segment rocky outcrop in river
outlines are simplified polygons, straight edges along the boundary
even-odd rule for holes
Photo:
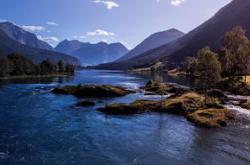
[[[205,96],[192,91],[177,95],[175,95],[169,98],[158,101],[140,100],[134,102],[130,104],[111,104],[99,109],[99,111],[103,112],[107,114],[118,115],[128,115],[149,112],[154,112],[169,113],[179,115],[186,117],[190,121],[200,126],[205,127],[218,127],[225,126],[230,119],[232,119],[232,115],[231,115],[230,111],[224,108],[218,103],[220,103],[219,99],[215,98],[206,98]]]
[[[122,87],[109,85],[79,85],[75,86],[69,86],[59,87],[52,90],[53,93],[58,94],[74,95],[80,97],[118,97],[125,96],[129,94],[134,93],[134,91],[129,90]]]

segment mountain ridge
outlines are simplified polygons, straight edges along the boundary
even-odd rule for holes
[[[149,36],[145,39],[133,49],[130,51],[125,55],[119,59],[118,58],[117,62],[122,61],[124,61],[137,56],[152,49],[159,47],[163,45],[171,42],[185,35],[184,34],[184,33],[179,30],[175,29],[176,28],[171,28],[171,29],[154,33]]]
[[[0,28],[7,36],[13,40],[14,40],[22,44],[35,48],[50,50],[53,50],[53,47],[51,46],[46,42],[38,39],[36,35],[32,33],[25,30],[19,26],[14,24],[10,22],[1,22],[0,24]]]
[[[55,48],[56,51],[60,52],[65,53],[74,57],[76,57],[80,59],[82,65],[96,65],[101,63],[115,61],[129,51],[128,50],[123,44],[122,44],[118,42],[109,44],[105,42],[99,42],[95,44],[87,42],[83,42],[76,40],[70,40],[72,41],[66,40],[64,40],[58,44]]]
[[[79,65],[79,60],[76,58],[60,53],[48,50],[41,49],[30,47],[26,45],[22,44],[17,41],[13,40],[14,39],[9,38],[7,34],[1,30],[0,31],[0,49],[4,56],[12,53],[17,53],[22,55],[27,58],[32,60],[33,62],[38,63],[42,62],[44,60],[48,60],[53,63],[57,63],[60,60],[64,61],[63,62],[68,64]]]

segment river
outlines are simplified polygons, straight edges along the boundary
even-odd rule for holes
[[[239,111],[238,114],[244,116],[245,120],[237,120],[230,122],[227,127],[215,129],[210,129],[200,128],[195,126],[183,117],[167,114],[151,113],[141,114],[130,116],[113,116],[105,115],[95,109],[111,102],[121,102],[128,103],[138,99],[157,99],[157,96],[145,96],[139,92],[121,98],[99,99],[95,99],[97,106],[90,108],[78,108],[74,106],[81,99],[73,96],[55,95],[49,91],[58,85],[75,84],[109,84],[127,86],[125,87],[136,89],[152,78],[187,85],[183,79],[156,76],[138,75],[120,72],[87,70],[76,72],[75,77],[54,78],[3,80],[0,85],[0,164],[6,165],[11,164],[39,165],[42,164],[81,164],[94,165],[98,164],[105,165],[127,165],[131,164],[140,165],[150,165],[183,164],[187,165],[200,164],[208,165],[213,164],[238,164],[250,164],[250,123],[248,120],[250,116]]]

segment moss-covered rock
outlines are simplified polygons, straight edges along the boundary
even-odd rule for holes
[[[152,111],[165,113],[169,113],[181,115],[186,115],[198,110],[202,108],[213,107],[218,108],[218,106],[208,106],[205,102],[205,97],[195,92],[188,92],[181,95],[179,95],[173,96],[167,99],[157,101],[143,100],[138,100],[130,104],[112,104],[100,109],[103,112],[110,114],[126,114],[124,115],[131,114],[141,113],[143,112]]]
[[[79,85],[77,86],[67,86],[55,88],[52,92],[58,94],[70,94],[81,97],[115,97],[124,96],[133,93],[133,91],[125,89],[126,88],[116,86],[108,85]]]
[[[217,103],[217,98],[213,99],[208,105],[208,97],[207,99],[202,95],[195,92],[187,92],[180,95],[173,96],[167,99],[158,101],[142,100],[138,100],[130,104],[115,104],[107,105],[103,108],[98,109],[106,114],[119,115],[128,115],[141,113],[155,111],[153,112],[170,113],[182,115],[199,126],[206,127],[218,127],[225,126],[232,117],[231,113],[226,109],[222,108],[218,102]]]
[[[178,96],[174,96],[168,99],[167,99],[163,102],[163,106],[162,110],[167,112],[170,113],[186,115],[186,114],[191,113],[201,108],[205,107],[205,97],[195,92],[188,92]]]
[[[224,102],[224,100],[220,98],[216,97],[206,97],[205,102],[205,106],[208,108],[223,108],[222,102],[223,104]]]
[[[210,128],[213,127],[219,127],[226,126],[229,120],[233,118],[232,115],[229,110],[225,109],[202,109],[200,110],[199,110],[187,115],[187,119],[199,126],[204,127]]]
[[[75,105],[79,107],[83,107],[94,106],[95,104],[95,102],[91,101],[83,101],[79,102]]]
[[[118,103],[107,105],[103,108],[99,108],[98,110],[107,114],[120,115],[125,115],[136,114],[145,112],[150,111],[156,111],[160,109],[161,107],[161,106],[158,101],[142,100],[138,100],[130,104],[124,104]]]
[[[170,93],[182,93],[187,91],[189,89],[183,88],[173,84],[163,83],[157,81],[153,81],[151,80],[144,86],[140,88],[144,90],[147,92],[153,93],[159,95],[164,95]]]

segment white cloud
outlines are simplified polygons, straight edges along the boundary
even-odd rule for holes
[[[76,35],[72,37],[75,39],[85,39],[86,37],[87,36],[79,35],[81,36]]]
[[[108,42],[108,40],[106,39],[102,39],[101,42],[109,43]]]
[[[185,0],[171,0],[171,5],[175,6],[179,6],[181,3],[185,2]]]
[[[9,20],[4,19],[0,19],[0,22],[7,22]]]
[[[55,43],[59,42],[59,39],[56,37],[51,36],[49,37],[44,37],[40,35],[37,35],[37,37],[38,39],[46,42],[52,45],[57,44]]]
[[[58,26],[58,24],[52,21],[48,21],[47,24],[47,25],[54,26]]]
[[[106,5],[107,9],[111,10],[112,9],[116,7],[119,7],[119,4],[113,1],[99,0],[95,0],[92,2],[97,3],[101,3],[105,5]]]
[[[98,29],[93,32],[87,32],[87,34],[85,35],[90,36],[104,36],[109,37],[110,36],[114,36],[116,35],[112,32],[110,32],[100,29]]]
[[[28,25],[24,25],[20,27],[27,31],[32,32],[36,32],[45,30],[46,28],[42,26]]]

